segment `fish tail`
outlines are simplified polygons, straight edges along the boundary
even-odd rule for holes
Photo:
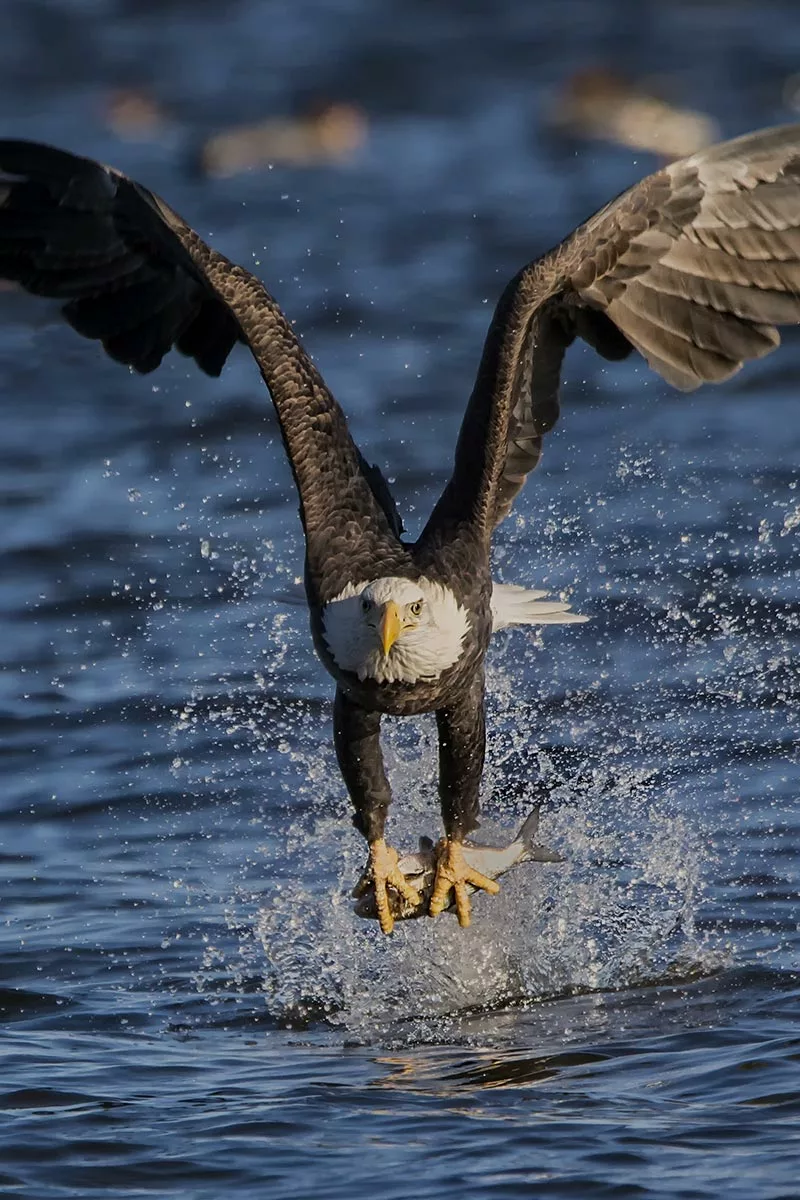
[[[540,822],[540,805],[536,804],[531,811],[518,832],[516,840],[523,843],[527,852],[533,849]]]
[[[536,804],[520,829],[516,839],[524,844],[524,859],[542,862],[561,862],[565,861],[564,857],[558,852],[536,843],[540,820],[540,805]]]

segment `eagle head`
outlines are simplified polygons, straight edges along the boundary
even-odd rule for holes
[[[338,668],[355,673],[361,680],[372,679],[379,683],[402,682],[411,684],[437,678],[459,659],[470,627],[469,615],[449,588],[422,577],[413,581],[404,577],[390,576],[349,586],[324,607],[322,617],[324,637],[332,657]]]

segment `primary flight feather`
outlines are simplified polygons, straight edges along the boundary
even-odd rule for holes
[[[778,325],[800,321],[800,125],[749,134],[673,163],[629,189],[507,283],[494,312],[457,442],[453,472],[418,541],[406,544],[387,484],[353,444],[343,413],[273,297],[251,273],[212,249],[159,197],[114,169],[54,148],[22,141],[0,141],[0,275],[33,293],[63,301],[63,316],[81,335],[100,340],[110,356],[142,373],[154,370],[172,347],[193,358],[206,374],[217,376],[237,341],[249,346],[271,395],[299,495],[306,546],[306,587],[315,649],[336,682],[333,742],[355,813],[354,822],[369,844],[368,871],[383,932],[393,925],[387,887],[415,906],[421,899],[383,838],[390,795],[379,742],[381,715],[435,711],[439,738],[439,792],[445,836],[439,846],[429,910],[433,916],[454,902],[462,925],[469,924],[469,890],[497,891],[499,885],[467,863],[463,840],[476,827],[484,756],[484,658],[492,630],[506,626],[582,619],[539,594],[491,582],[490,537],[540,458],[543,437],[559,418],[558,389],[563,354],[577,335],[608,359],[622,359],[636,348],[665,380],[684,391],[729,378],[748,359],[764,356],[779,344]]]

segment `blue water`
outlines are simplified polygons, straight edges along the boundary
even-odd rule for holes
[[[800,857],[798,734],[800,343],[790,332],[781,351],[719,388],[680,398],[636,362],[610,365],[577,348],[567,358],[563,420],[496,547],[498,576],[566,592],[590,624],[503,637],[491,653],[490,750],[483,809],[487,833],[515,828],[536,796],[547,795],[542,835],[566,855],[566,865],[518,868],[496,899],[480,898],[468,933],[450,917],[400,926],[390,940],[352,915],[348,894],[363,859],[330,748],[330,683],[311,652],[300,588],[302,549],[296,503],[269,402],[247,354],[237,351],[219,382],[205,379],[176,356],[146,380],[129,375],[61,325],[46,304],[0,291],[0,721],[4,774],[0,819],[3,906],[0,993],[0,1196],[39,1199],[88,1196],[209,1198],[608,1197],[779,1200],[800,1197]],[[0,8],[0,90],[4,135],[44,138],[113,162],[156,189],[229,256],[260,269],[341,399],[367,457],[386,466],[412,535],[441,490],[491,307],[506,277],[657,161],[610,146],[556,143],[542,122],[568,72],[599,60],[665,79],[679,101],[711,112],[725,135],[793,117],[781,88],[800,51],[800,16],[794,3],[392,3],[202,4],[18,0]],[[195,146],[210,130],[290,108],[313,91],[358,100],[371,119],[369,143],[351,165],[267,170],[209,183],[187,169]],[[437,831],[433,725],[388,722],[396,843]],[[162,132],[137,142],[119,140],[105,122],[108,91],[122,85],[149,88],[172,116]]]

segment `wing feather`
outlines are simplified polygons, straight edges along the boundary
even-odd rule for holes
[[[0,141],[0,277],[16,282],[31,293],[60,300],[64,317],[78,333],[101,342],[110,357],[141,372],[152,372],[173,347],[193,358],[206,374],[218,376],[235,343],[244,342],[252,351],[273,399],[298,490],[307,541],[309,577],[320,600],[339,593],[353,574],[364,579],[372,563],[406,561],[398,539],[399,521],[386,486],[367,476],[342,412],[273,297],[253,275],[210,248],[163,200],[116,170],[51,147],[20,141]]]
[[[747,361],[768,354],[781,342],[777,326],[800,323],[800,125],[761,131],[694,154],[646,178],[589,219],[557,247],[519,272],[507,287],[495,311],[459,439],[454,471],[431,520],[431,531],[441,524],[465,519],[487,531],[506,515],[527,474],[540,460],[543,436],[557,420],[559,376],[565,349],[579,335],[606,357],[617,360],[636,348],[664,379],[682,391],[729,378]]]
[[[225,332],[226,356],[242,335],[235,321],[192,267],[186,256],[176,252],[146,192],[117,172],[57,149],[19,141],[4,141],[0,143],[0,276],[16,282],[33,294],[65,301],[63,312],[69,323],[84,336],[102,341],[111,356],[143,373],[155,369],[175,342],[176,336],[192,325],[206,300],[215,304],[218,319]]]

